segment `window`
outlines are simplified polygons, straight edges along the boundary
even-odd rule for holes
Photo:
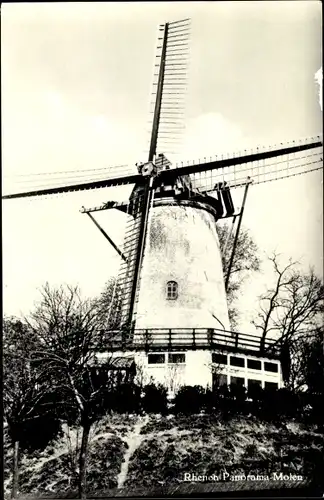
[[[244,367],[245,365],[245,358],[231,356],[230,359],[230,365],[238,367]]]
[[[169,354],[168,358],[168,362],[171,363],[175,363],[173,364],[180,363],[185,363],[185,354],[183,353],[171,353],[173,354]]]
[[[278,389],[278,384],[275,382],[267,382],[266,380],[265,385],[265,389],[270,389],[274,390]]]
[[[165,363],[165,355],[163,354],[148,354],[148,364],[161,364]]]
[[[234,385],[243,386],[244,384],[244,378],[242,377],[234,377],[234,376],[230,378],[230,383]]]
[[[264,362],[264,370],[269,372],[273,372],[277,373],[278,371],[278,364],[269,362]]]
[[[227,355],[218,353],[212,353],[212,362],[215,363],[226,365],[227,365]]]
[[[173,281],[169,281],[167,284],[167,299],[170,300],[174,300],[178,298],[178,286],[177,282]]]
[[[247,363],[248,368],[257,370],[261,370],[261,361],[250,359],[249,360],[248,358]]]

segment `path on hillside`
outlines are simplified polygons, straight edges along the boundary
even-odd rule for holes
[[[148,423],[149,417],[147,414],[144,418],[140,417],[139,418],[132,431],[129,433],[124,441],[128,446],[125,452],[123,461],[121,465],[121,469],[119,474],[117,478],[117,488],[122,488],[124,484],[127,477],[130,459],[135,451],[140,445],[145,436],[141,434],[141,429]]]

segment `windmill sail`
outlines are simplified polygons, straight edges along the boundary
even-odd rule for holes
[[[179,21],[167,23],[159,26],[159,32],[153,84],[153,88],[151,106],[150,112],[151,116],[150,125],[150,151],[153,148],[154,153],[158,152],[163,153],[173,153],[177,151],[182,139],[184,129],[185,101],[187,89],[188,75],[190,32],[191,24],[190,19],[184,19]]]
[[[259,184],[287,178],[312,172],[323,168],[323,145],[321,136],[317,136],[301,141],[295,141],[285,144],[276,145],[260,148],[250,151],[246,151],[230,155],[212,158],[200,164],[195,168],[192,164],[194,172],[189,175],[193,186],[203,193],[213,192],[219,184],[226,182],[227,187],[233,189],[246,184],[247,178],[255,184]],[[181,172],[191,172],[187,165],[183,167],[178,167]]]
[[[145,234],[147,229],[148,217],[148,212],[153,194],[148,184],[144,185],[137,185],[134,189],[129,202],[127,211],[128,217],[124,239],[123,252],[127,259],[122,262],[118,277],[120,293],[121,315],[121,324],[130,327],[135,316],[134,311],[137,299],[137,293],[139,285],[141,262],[144,256],[145,242]]]

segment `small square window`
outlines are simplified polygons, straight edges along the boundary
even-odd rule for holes
[[[227,355],[219,353],[212,353],[212,362],[215,363],[226,365],[227,365]]]
[[[168,355],[168,362],[174,364],[181,363],[185,363],[185,354],[183,353],[173,353]]]
[[[176,300],[178,297],[178,283],[174,281],[169,281],[167,284],[166,291],[166,295],[168,300]]]
[[[277,373],[278,371],[278,364],[270,362],[264,362],[264,369],[265,371]]]
[[[165,355],[163,354],[148,354],[148,364],[164,364],[165,362]]]
[[[250,369],[261,370],[261,361],[252,359],[248,359],[247,362],[247,367]]]
[[[245,365],[245,358],[240,357],[236,357],[232,356],[230,358],[230,365],[238,367],[244,367]]]

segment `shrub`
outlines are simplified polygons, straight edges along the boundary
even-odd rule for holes
[[[198,386],[184,386],[180,388],[176,394],[174,401],[175,405],[175,412],[188,414],[193,413],[199,413],[203,407],[206,399],[206,391],[202,387],[197,385]]]
[[[166,414],[168,405],[167,394],[167,389],[163,385],[147,384],[143,390],[144,394],[142,400],[142,406],[143,410],[147,413],[157,413]]]
[[[230,395],[234,402],[233,407],[235,413],[240,413],[244,412],[245,407],[245,403],[247,396],[247,392],[246,387],[235,384],[231,384],[230,387]]]
[[[251,443],[253,444],[248,444],[245,449],[244,456],[245,457],[250,458],[254,458],[257,456],[258,450],[258,449],[255,443]]]
[[[15,436],[19,440],[21,449],[30,453],[37,450],[42,451],[46,448],[49,443],[53,441],[58,437],[62,435],[61,421],[54,415],[46,414],[33,419],[25,421],[20,426],[15,428],[12,433],[9,432],[11,439]]]
[[[107,392],[105,404],[105,408],[108,410],[112,410],[118,413],[136,413],[140,411],[140,388],[134,384],[130,383],[121,384],[121,385],[113,391],[111,393]]]
[[[264,391],[261,386],[257,385],[252,385],[252,386],[248,388],[247,395],[249,401],[246,402],[247,409],[252,415],[256,416],[260,416],[262,404],[264,399]]]
[[[301,415],[302,419],[305,423],[312,424],[316,424],[323,433],[324,428],[323,411],[322,413],[323,400],[322,396],[317,394],[311,394],[306,392],[306,393],[299,394],[299,398],[301,406]]]
[[[213,390],[207,389],[205,395],[205,403],[204,405],[207,412],[207,413],[211,413],[216,409],[219,407],[219,394],[217,390]]]
[[[298,396],[291,391],[284,388],[280,389],[264,388],[263,392],[260,411],[260,417],[268,421],[272,421],[276,422],[284,418],[289,418],[296,417],[299,410]]]

